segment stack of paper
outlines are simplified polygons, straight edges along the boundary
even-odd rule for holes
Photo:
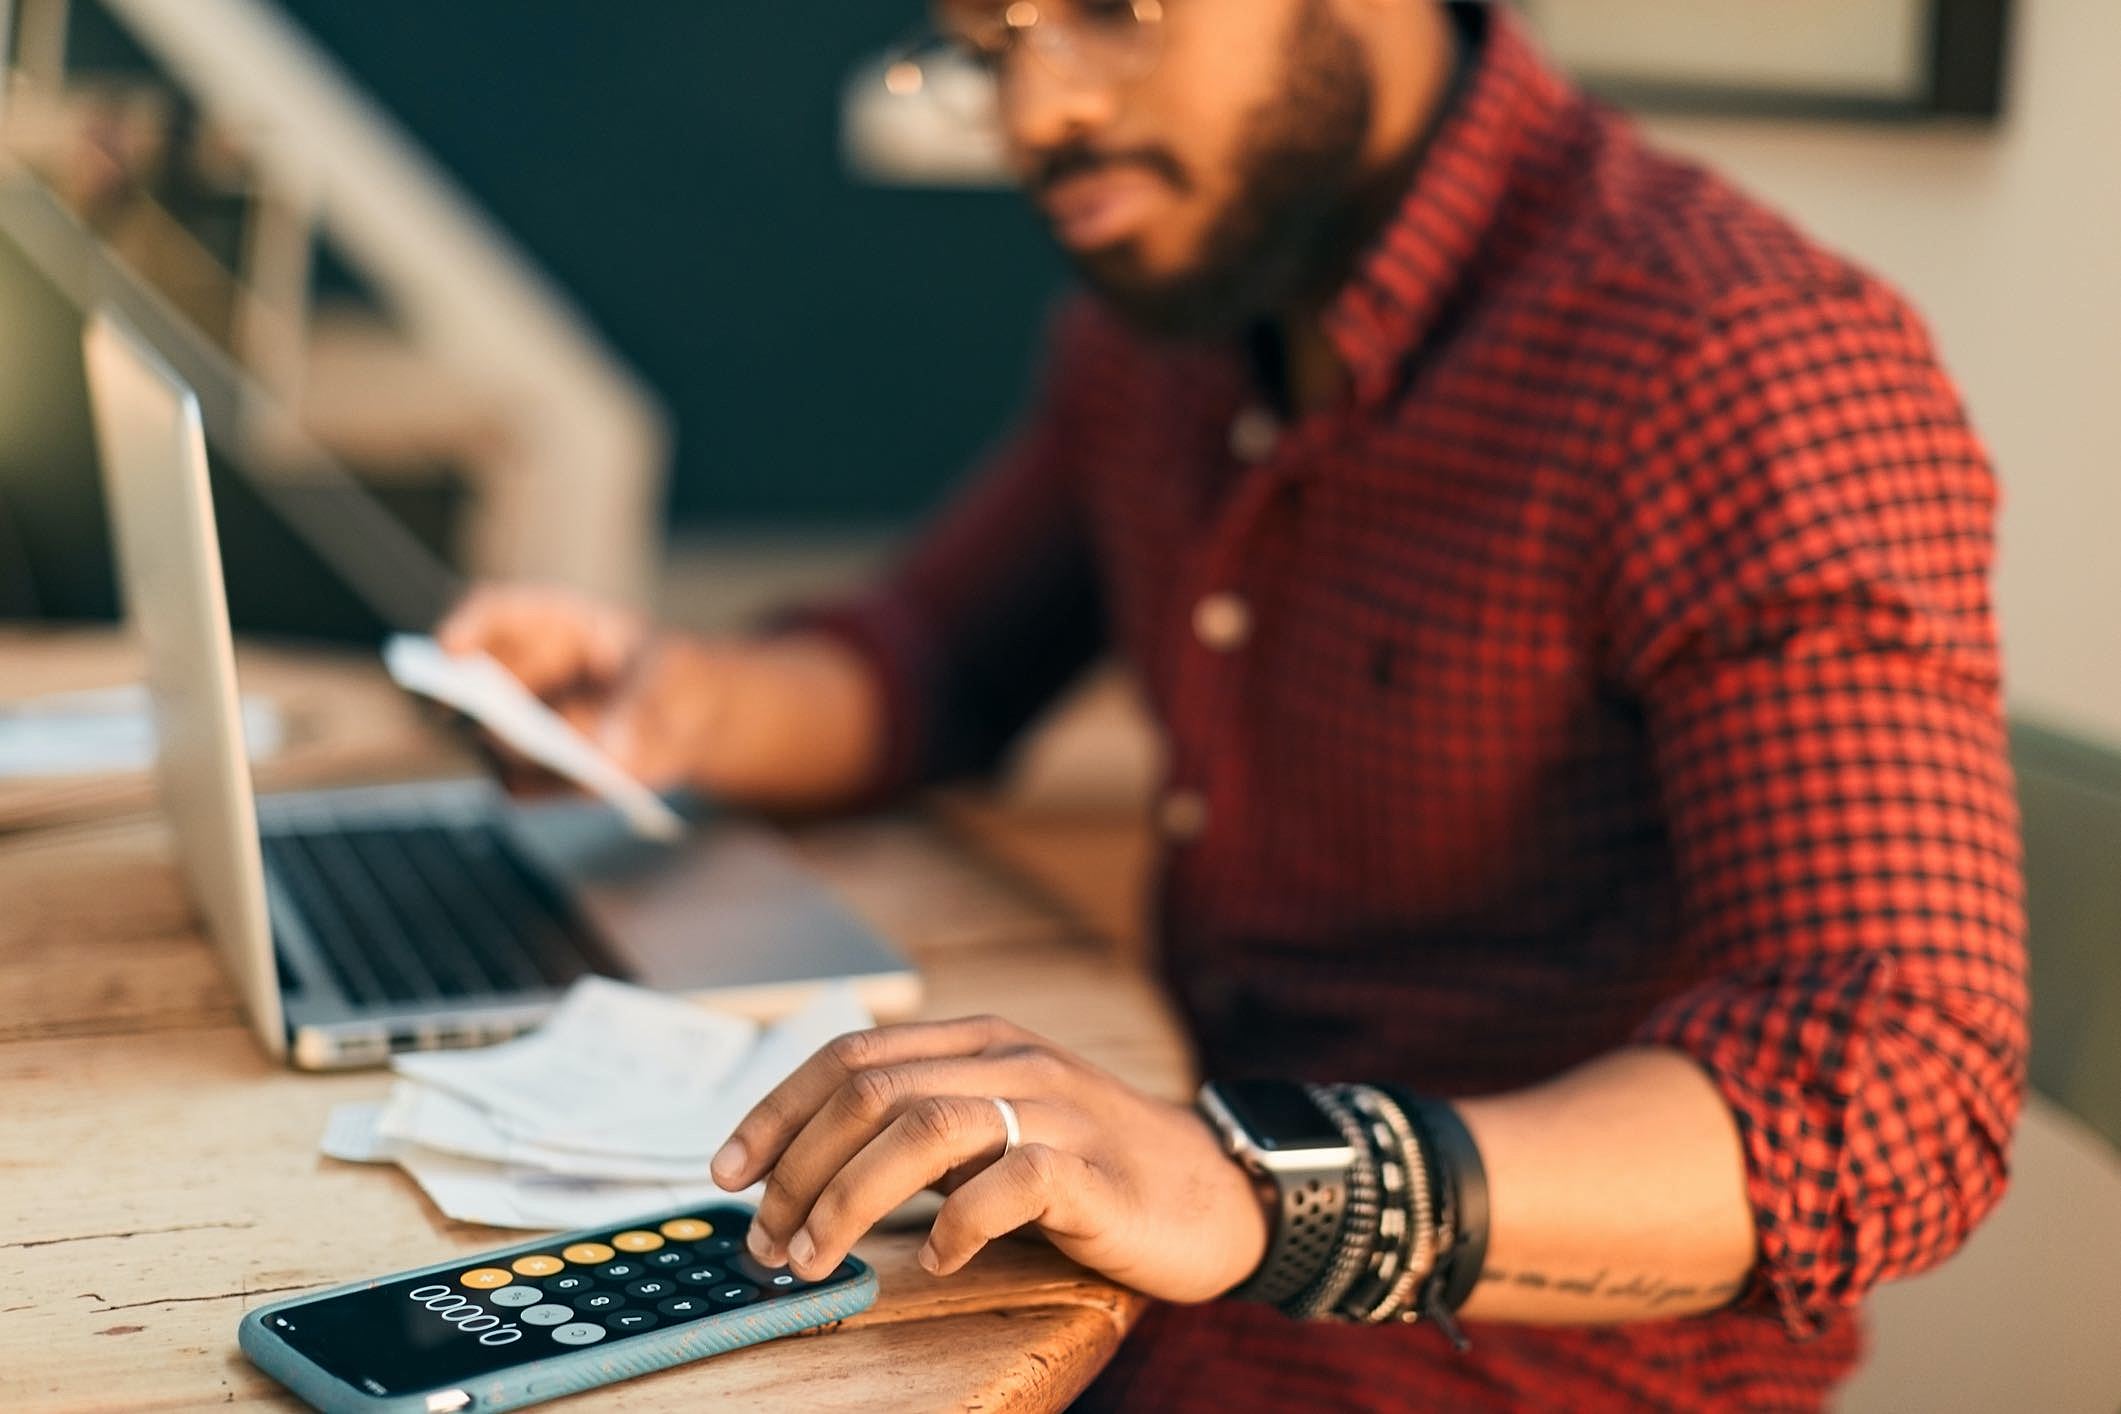
[[[752,1022],[606,979],[589,978],[577,983],[546,1023],[531,1035],[481,1050],[406,1054],[393,1062],[399,1078],[386,1102],[337,1106],[323,1139],[324,1153],[353,1162],[395,1162],[415,1179],[443,1212],[461,1221],[539,1230],[592,1226],[644,1212],[724,1196],[708,1175],[708,1160],[747,1111],[814,1051],[837,1035],[874,1024],[849,987],[832,987],[808,1007],[762,1033]]]

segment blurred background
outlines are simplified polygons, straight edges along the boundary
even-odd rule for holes
[[[77,350],[82,311],[100,299],[123,305],[203,393],[234,617],[240,631],[368,643],[388,626],[425,627],[466,576],[535,576],[637,599],[699,628],[736,624],[777,599],[853,579],[878,563],[965,472],[1017,405],[1063,270],[1032,217],[1002,180],[971,75],[903,70],[893,47],[921,16],[910,0],[813,0],[799,7],[669,0],[0,0],[0,621],[107,620],[116,604]],[[1524,0],[1523,8],[1558,59],[1669,145],[1716,166],[1906,290],[1927,316],[1996,459],[2005,493],[1999,590],[2032,882],[2038,1087],[2121,1143],[2121,520],[2121,82],[2121,4],[2072,0]],[[1153,768],[1154,744],[1109,680],[1029,752],[1028,780],[1095,782],[1121,805]]]

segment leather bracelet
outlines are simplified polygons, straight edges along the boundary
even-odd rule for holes
[[[1489,1204],[1484,1166],[1475,1141],[1455,1109],[1441,1100],[1418,1100],[1412,1113],[1427,1143],[1433,1147],[1449,1177],[1453,1193],[1455,1238],[1449,1255],[1441,1294],[1444,1307],[1455,1315],[1471,1295],[1483,1268],[1488,1240]]]

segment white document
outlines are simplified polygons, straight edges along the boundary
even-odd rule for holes
[[[485,654],[451,655],[430,637],[400,634],[388,640],[383,651],[387,669],[399,686],[462,712],[518,752],[606,801],[643,837],[666,842],[682,837],[686,829],[683,819],[647,787],[629,775],[570,724],[537,698],[500,664]]]
[[[369,1102],[339,1104],[331,1110],[320,1148],[327,1156],[354,1163],[385,1163],[394,1161],[398,1146],[381,1133],[378,1120],[385,1106]]]
[[[722,1084],[757,1041],[754,1023],[671,997],[592,976],[578,981],[544,1025],[530,1035],[480,1050],[403,1054],[393,1059],[396,1072],[480,1106],[513,1138],[581,1150],[672,1159],[706,1158],[717,1142],[705,1133]]]
[[[27,779],[145,770],[154,765],[157,738],[150,697],[144,683],[116,687],[54,694],[0,703],[0,778]],[[254,762],[267,759],[281,749],[284,737],[280,713],[269,700],[247,697],[239,704],[247,756]]]
[[[406,1150],[397,1160],[438,1207],[451,1218],[495,1226],[543,1231],[595,1226],[625,1221],[653,1210],[732,1199],[756,1201],[758,1190],[731,1196],[710,1181],[685,1184],[611,1181],[551,1174],[519,1166],[495,1165],[415,1147]]]
[[[401,1079],[395,1086],[375,1125],[383,1141],[401,1141],[456,1156],[541,1170],[555,1175],[628,1181],[697,1183],[709,1179],[705,1157],[665,1158],[579,1151],[515,1137],[484,1108],[429,1086]]]
[[[531,1230],[552,1230],[624,1221],[642,1212],[731,1197],[756,1202],[760,1187],[727,1196],[708,1177],[707,1161],[750,1107],[834,1036],[874,1024],[850,985],[839,984],[762,1034],[748,1021],[602,978],[578,981],[544,1026],[529,1036],[478,1051],[408,1054],[394,1060],[399,1077],[387,1102],[340,1105],[333,1110],[322,1145],[325,1153],[353,1162],[398,1164],[448,1216],[464,1221]]]

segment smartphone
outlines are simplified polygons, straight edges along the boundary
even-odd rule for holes
[[[873,1268],[853,1257],[818,1282],[758,1263],[744,1247],[752,1210],[732,1203],[659,1213],[630,1223],[573,1232],[270,1304],[246,1314],[239,1327],[239,1345],[256,1365],[320,1411],[413,1411],[435,1414],[517,1408],[844,1319],[872,1305],[878,1285]]]

